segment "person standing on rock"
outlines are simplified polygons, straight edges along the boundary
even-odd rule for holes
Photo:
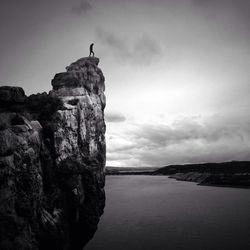
[[[90,51],[89,58],[92,54],[94,58],[94,54],[93,49],[94,44],[92,43],[90,46]]]

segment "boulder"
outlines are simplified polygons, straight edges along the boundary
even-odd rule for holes
[[[0,88],[0,102],[2,105],[5,104],[11,104],[20,103],[24,103],[26,96],[24,90],[20,87],[3,86],[1,87]]]
[[[52,81],[53,90],[53,94],[58,95],[62,95],[66,96],[67,91],[69,92],[69,96],[74,92],[74,89],[78,89],[76,92],[81,93],[78,95],[85,95],[85,92],[86,91],[90,92],[100,95],[104,93],[104,83],[105,79],[102,72],[100,68],[98,68],[99,59],[94,57],[85,57],[78,60],[67,67],[66,68],[67,72],[57,73]],[[79,88],[83,89],[84,91],[80,91],[79,92]]]

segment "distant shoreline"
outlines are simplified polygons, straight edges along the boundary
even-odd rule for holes
[[[233,162],[213,163],[192,164],[180,165],[172,165],[160,168],[130,168],[108,167],[106,169],[106,175],[165,175],[171,178],[181,181],[186,181],[195,182],[199,185],[205,185],[223,187],[231,187],[246,188],[250,188],[250,162],[246,161],[231,161]]]

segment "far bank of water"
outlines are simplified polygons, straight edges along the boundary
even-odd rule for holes
[[[228,188],[205,186],[198,186],[194,183],[178,181],[170,179],[166,176],[106,176],[106,195],[107,197],[105,211],[99,224],[99,228],[94,237],[84,249],[89,250],[197,250],[246,250],[250,249],[250,189]]]

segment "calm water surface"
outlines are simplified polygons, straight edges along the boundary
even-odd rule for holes
[[[99,224],[99,228],[91,242],[86,246],[85,250],[184,250],[188,249],[195,250],[250,250],[250,190],[244,189],[197,186],[195,183],[176,181],[165,176],[107,176],[106,181],[106,194],[107,198],[106,203],[105,212]]]

